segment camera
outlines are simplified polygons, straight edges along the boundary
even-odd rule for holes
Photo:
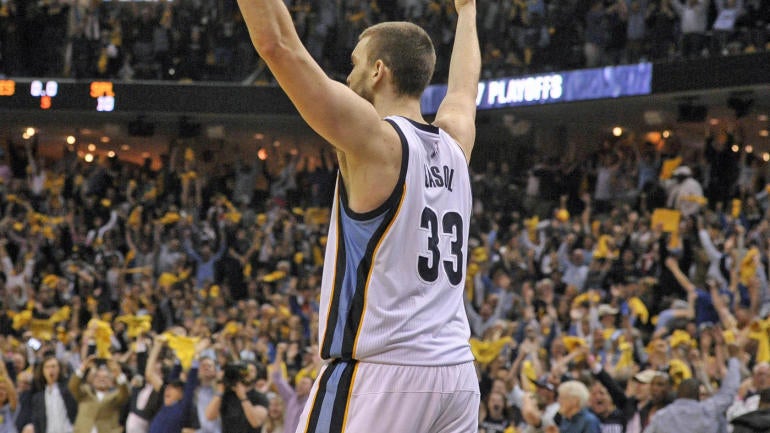
[[[239,382],[246,384],[248,381],[248,366],[244,363],[239,362],[237,363],[229,363],[225,365],[223,372],[223,382],[226,387],[231,387],[235,386]]]
[[[43,342],[33,337],[27,341],[28,348],[29,347],[34,351],[38,351],[41,347]]]

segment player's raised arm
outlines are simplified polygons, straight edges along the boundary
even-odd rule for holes
[[[436,117],[433,123],[445,130],[462,146],[469,161],[475,138],[475,124],[476,100],[481,64],[481,59],[476,22],[476,7],[475,0],[455,0],[455,6],[458,16],[455,38],[450,63],[447,93],[437,112]]]
[[[286,94],[297,108],[304,120],[318,133],[341,151],[364,151],[374,136],[372,132],[379,128],[380,117],[372,105],[343,84],[329,78],[304,47],[297,34],[290,15],[282,0],[237,0],[253,44]]]

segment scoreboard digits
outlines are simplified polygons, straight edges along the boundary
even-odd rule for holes
[[[90,86],[90,97],[97,99],[97,105],[96,110],[102,112],[110,112],[114,110],[115,104],[115,94],[113,90],[113,83],[109,82],[92,82]]]
[[[97,99],[97,106],[96,110],[102,112],[109,112],[114,111],[115,101],[113,96],[98,96]]]
[[[84,102],[90,100],[95,102],[92,109],[101,112],[114,112],[116,95],[114,89],[113,83],[108,81],[94,81],[89,85],[54,81],[34,80],[26,82],[22,81],[18,82],[12,79],[1,79],[0,84],[0,107],[8,103],[20,109],[37,107],[42,110],[57,109],[84,109]],[[29,96],[17,92],[17,88],[25,88],[28,82],[29,88]],[[3,100],[10,98],[7,103]],[[57,97],[56,104],[53,99]]]
[[[44,110],[50,109],[52,105],[52,98],[58,94],[58,82],[54,81],[46,81],[45,86],[41,80],[33,80],[30,85],[30,95],[35,98],[40,98],[40,108]]]
[[[39,97],[46,96],[55,97],[58,93],[58,82],[54,81],[47,81],[44,86],[42,81],[38,80],[31,81],[30,92],[31,96],[35,97]]]
[[[15,85],[16,83],[12,80],[0,80],[0,96],[13,96],[15,93]]]

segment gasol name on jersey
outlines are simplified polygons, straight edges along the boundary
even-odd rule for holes
[[[445,165],[442,167],[424,165],[425,177],[425,188],[445,188],[451,192],[452,192],[452,184],[454,176],[454,169]]]

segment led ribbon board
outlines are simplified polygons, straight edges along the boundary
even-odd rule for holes
[[[520,77],[481,81],[478,87],[477,108],[481,110],[598,99],[645,95],[652,94],[652,63],[640,63],[639,64],[562,72],[547,73]],[[425,115],[435,114],[446,93],[447,85],[432,85],[423,93],[420,107]]]

